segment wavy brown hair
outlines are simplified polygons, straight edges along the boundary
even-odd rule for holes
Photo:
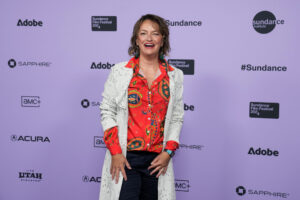
[[[130,41],[130,45],[131,45],[128,50],[128,54],[131,56],[137,55],[135,54],[139,52],[139,51],[138,47],[136,43],[138,32],[142,23],[146,20],[150,20],[153,22],[158,24],[160,33],[162,34],[163,38],[163,45],[160,49],[159,51],[159,55],[168,55],[168,54],[170,51],[169,34],[169,30],[168,26],[163,18],[156,15],[150,14],[145,14],[147,15],[143,15],[135,24],[133,30],[132,36]]]

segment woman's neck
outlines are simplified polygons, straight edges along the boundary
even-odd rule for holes
[[[151,68],[155,70],[156,69],[160,66],[159,65],[158,55],[154,56],[144,56],[140,55],[139,60],[139,65],[144,69],[148,68],[147,69]]]

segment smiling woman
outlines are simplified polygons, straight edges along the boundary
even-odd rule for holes
[[[149,14],[143,16],[136,22],[131,39],[131,45],[128,51],[132,58],[128,61],[116,64],[111,70],[109,77],[105,84],[103,95],[103,99],[100,106],[101,114],[101,121],[104,132],[104,141],[108,150],[106,154],[102,174],[100,196],[100,200],[134,200],[145,199],[152,200],[175,199],[175,193],[173,168],[171,159],[179,145],[179,137],[183,121],[183,115],[184,111],[182,98],[183,92],[183,72],[175,67],[170,66],[164,57],[170,51],[169,38],[169,30],[164,19],[158,16]]]

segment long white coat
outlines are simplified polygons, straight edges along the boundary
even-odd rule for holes
[[[114,126],[118,126],[118,135],[121,148],[124,156],[126,157],[128,114],[128,87],[133,75],[133,69],[125,67],[128,62],[121,62],[112,67],[107,80],[104,86],[104,91],[102,94],[103,98],[99,108],[101,112],[101,122],[103,131]],[[168,71],[170,92],[170,99],[167,111],[164,128],[164,142],[163,147],[165,147],[166,141],[172,140],[179,143],[179,137],[183,121],[184,110],[183,103],[183,71],[172,66],[176,70]],[[121,173],[120,174],[119,182],[116,184],[112,181],[110,173],[111,157],[109,150],[107,150],[106,153],[103,166],[99,200],[118,200],[121,188],[123,177]],[[166,174],[159,177],[158,184],[158,200],[176,200],[173,167],[172,159],[171,159],[168,166]]]

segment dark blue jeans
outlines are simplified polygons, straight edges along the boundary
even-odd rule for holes
[[[127,151],[127,155],[126,157],[132,169],[128,169],[125,165],[125,170],[127,177],[127,181],[123,180],[119,200],[158,200],[158,178],[156,178],[157,172],[150,176],[150,172],[154,169],[148,170],[148,168],[151,164],[152,160],[158,155],[158,153],[143,151]]]

